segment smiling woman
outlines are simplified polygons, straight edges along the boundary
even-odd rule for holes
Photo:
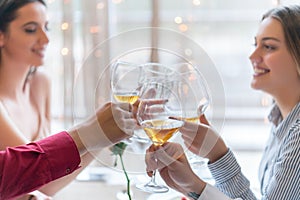
[[[45,74],[37,69],[43,62],[44,52],[49,41],[46,32],[47,28],[46,9],[45,4],[41,1],[31,2],[33,1],[4,1],[8,4],[2,3],[1,7],[0,40],[1,53],[0,64],[0,101],[3,112],[7,113],[13,123],[10,131],[4,136],[1,133],[1,137],[5,137],[0,144],[2,149],[9,145],[17,145],[43,137],[47,135],[49,131],[49,116],[50,106],[49,102],[50,94],[50,84],[49,80]],[[6,125],[6,120],[2,122]]]
[[[47,10],[44,0],[3,0],[0,4],[0,102],[0,149],[2,150],[9,146],[15,146],[20,145],[43,138],[49,135],[50,131],[50,80],[40,67],[44,64],[45,51],[49,43],[48,32],[48,21],[46,12]],[[47,185],[30,195],[35,195],[40,196],[39,199],[49,199],[48,195],[52,196],[76,177],[80,170],[76,173]],[[83,167],[92,161],[92,157],[87,154],[82,159],[82,165]],[[20,198],[28,198],[28,194]]]
[[[255,50],[250,57],[250,59],[253,65],[254,73],[251,85],[254,89],[260,89],[272,95],[276,100],[288,97],[289,96],[296,91],[299,86],[299,66],[298,59],[294,59],[300,56],[298,48],[292,49],[294,47],[287,45],[299,42],[297,38],[291,36],[286,39],[285,35],[289,35],[289,31],[285,31],[282,26],[280,21],[275,18],[267,18],[263,20],[255,38],[256,49]]]

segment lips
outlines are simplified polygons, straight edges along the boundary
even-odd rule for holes
[[[33,52],[39,56],[41,57],[45,57],[44,56],[45,49],[33,49]]]
[[[254,68],[254,76],[259,76],[269,73],[270,71],[271,70],[263,68],[255,67]]]

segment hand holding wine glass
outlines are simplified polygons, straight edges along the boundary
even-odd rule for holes
[[[114,64],[113,62],[111,77],[112,99],[112,101],[116,101],[122,103],[130,103],[131,105],[135,104],[139,97],[141,87],[140,78],[142,73],[141,68],[141,66],[137,64],[118,60]],[[127,143],[129,143],[134,140],[136,141],[134,142],[145,144],[149,144],[149,139],[145,137],[141,137],[141,136],[140,132],[144,130],[136,129],[134,131],[134,135],[128,141],[127,139]]]
[[[182,108],[184,112],[185,119],[183,120],[190,122],[198,124],[200,123],[200,116],[203,115],[209,106],[211,101],[207,86],[204,78],[198,70],[198,69],[189,63],[179,63],[171,67],[176,71],[176,72],[182,85],[179,89],[181,90]],[[202,158],[194,154],[188,150],[187,154],[189,161],[191,165],[194,169],[199,169],[207,163],[207,159]]]
[[[137,117],[140,124],[154,145],[159,146],[163,144],[171,138],[185,122],[177,119],[182,119],[182,112],[179,98],[176,87],[178,86],[178,82],[176,79],[174,80],[169,77],[168,79],[163,82],[148,82],[144,83],[142,87],[142,91],[140,97],[140,103],[138,108]],[[167,187],[162,185],[158,185],[155,180],[155,171],[154,171],[150,182],[146,184],[137,185],[138,188],[148,192],[160,193],[169,191]],[[149,95],[149,91],[155,91],[150,93],[153,95]]]

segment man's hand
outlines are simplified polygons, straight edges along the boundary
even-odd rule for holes
[[[100,149],[111,145],[116,143],[126,138],[131,137],[135,128],[137,124],[135,119],[132,113],[130,112],[131,108],[131,104],[122,103],[114,104],[110,103],[106,103],[105,105],[97,109],[94,115],[89,118],[85,122],[81,123],[69,131],[72,133],[72,136],[76,143],[80,147],[82,145],[89,151]],[[77,133],[79,138],[74,137],[74,129]],[[77,140],[80,139],[80,141]]]

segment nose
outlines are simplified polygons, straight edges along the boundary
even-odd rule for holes
[[[256,48],[251,54],[249,57],[250,60],[253,65],[257,64],[261,62],[262,62],[263,58],[262,60],[262,57],[259,52],[258,48]]]
[[[43,45],[47,45],[49,42],[49,38],[47,33],[46,30],[42,30],[42,28],[40,32],[39,42]]]

